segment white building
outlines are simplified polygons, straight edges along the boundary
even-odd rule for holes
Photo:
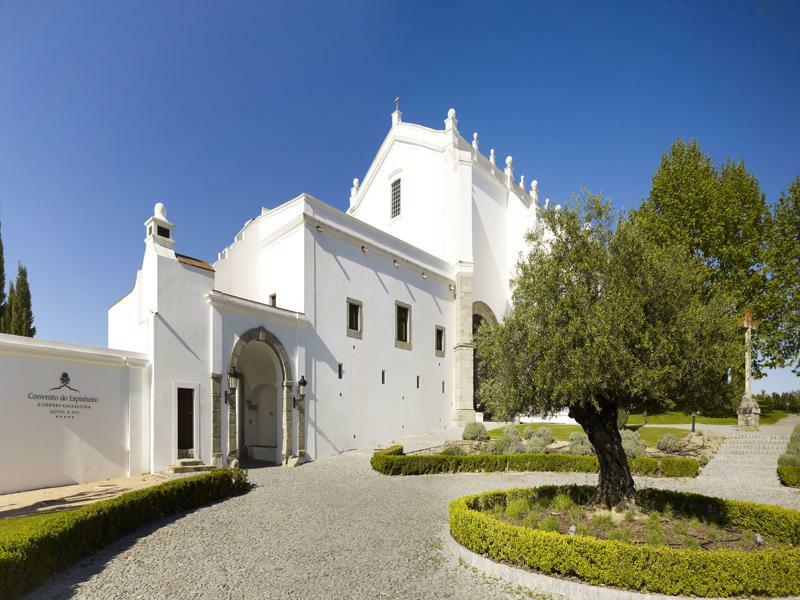
[[[109,346],[115,368],[124,360],[137,386],[110,392],[106,403],[124,404],[127,415],[127,473],[162,471],[188,455],[208,465],[223,465],[238,456],[283,463],[294,457],[319,457],[477,419],[473,398],[473,328],[481,319],[496,320],[510,308],[510,284],[526,231],[537,224],[537,183],[532,180],[529,192],[515,176],[511,156],[498,167],[491,149],[488,158],[479,152],[477,133],[470,143],[459,134],[455,110],[450,109],[441,131],[402,121],[400,111],[392,113],[392,126],[362,181],[354,180],[347,214],[304,193],[249,220],[212,264],[180,254],[180,229],[170,222],[161,203],[145,223],[145,253],[132,290],[109,309]],[[0,335],[0,377],[12,366],[5,358],[19,355],[28,342]],[[66,372],[64,344],[52,359],[52,378]],[[16,394],[27,395],[32,383],[24,382]],[[94,351],[75,347],[76,354]]]

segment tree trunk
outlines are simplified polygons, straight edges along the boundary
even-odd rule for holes
[[[635,492],[635,485],[632,478],[619,431],[617,427],[617,406],[613,404],[603,404],[599,410],[593,406],[572,406],[568,414],[579,423],[586,433],[597,454],[599,465],[599,479],[596,495],[592,502],[604,504],[608,508],[621,504],[624,500],[632,498]]]

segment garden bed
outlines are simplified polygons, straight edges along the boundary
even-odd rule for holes
[[[545,574],[575,578],[587,583],[652,593],[714,597],[750,596],[785,596],[800,593],[800,514],[789,509],[662,490],[646,489],[638,491],[629,517],[623,512],[615,515],[586,506],[596,489],[588,486],[545,486],[539,488],[496,491],[459,498],[450,504],[450,527],[453,538],[469,550],[492,559]],[[627,527],[631,528],[628,539],[614,539]],[[648,530],[660,531],[660,535],[646,534]],[[696,542],[686,542],[686,536],[694,538]],[[567,533],[572,525],[577,533]]]
[[[371,458],[371,464],[374,469],[386,475],[412,475],[469,472],[540,471],[563,472],[587,472],[594,473],[599,471],[597,458],[593,455],[579,456],[564,454],[464,454],[455,455],[443,454],[403,454],[403,446],[398,445],[376,451]],[[673,458],[667,457],[660,459],[646,457],[640,458],[628,459],[631,472],[637,475],[676,477],[695,477],[699,472],[699,462],[689,458]]]

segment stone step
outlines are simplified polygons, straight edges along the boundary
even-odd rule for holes
[[[200,464],[198,465],[179,465],[168,465],[166,468],[167,472],[178,474],[181,473],[202,472],[213,471],[216,467],[209,465]]]
[[[177,466],[200,466],[204,464],[201,460],[192,458],[184,458],[182,459],[178,459],[176,463]]]

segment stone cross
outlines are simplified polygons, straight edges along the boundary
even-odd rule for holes
[[[751,371],[752,353],[752,332],[758,330],[759,323],[753,319],[752,310],[747,308],[742,319],[739,320],[739,325],[745,329],[745,391],[738,412],[738,424],[740,429],[758,431],[759,423],[760,408],[757,403],[752,397],[752,375]]]

